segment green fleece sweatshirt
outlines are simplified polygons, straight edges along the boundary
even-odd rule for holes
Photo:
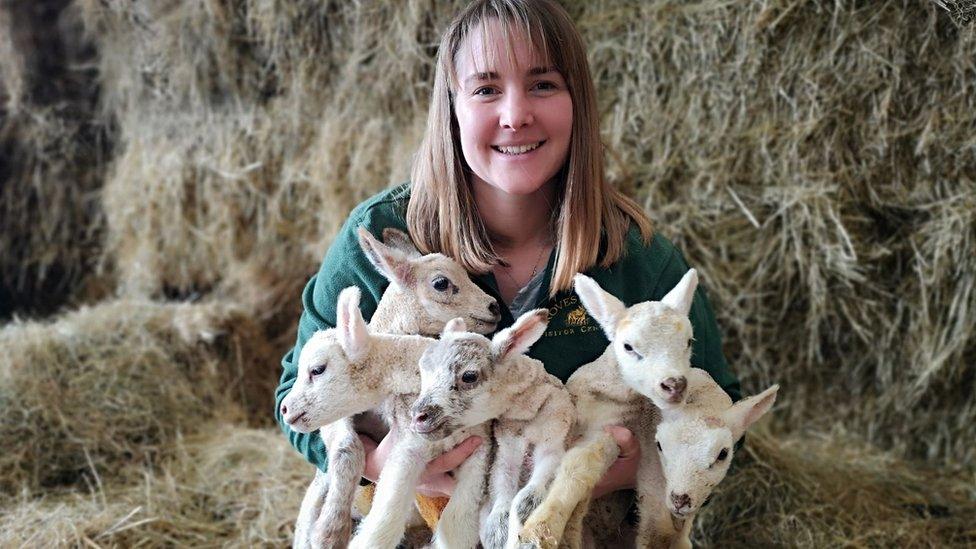
[[[388,283],[366,258],[359,245],[356,233],[357,227],[364,226],[379,238],[384,228],[390,227],[406,231],[405,214],[410,185],[404,184],[381,193],[362,203],[353,210],[326,255],[320,270],[307,284],[303,293],[303,311],[299,324],[296,345],[282,359],[283,372],[276,392],[275,415],[280,426],[294,446],[312,463],[324,471],[327,464],[326,451],[318,432],[307,434],[293,432],[281,419],[280,404],[295,383],[299,353],[314,331],[335,327],[337,297],[343,288],[356,284],[362,291],[360,306],[365,319],[370,319]],[[608,341],[596,321],[587,314],[575,292],[566,290],[549,299],[548,290],[554,264],[554,253],[545,270],[541,296],[536,306],[549,309],[550,321],[546,332],[532,347],[528,354],[544,363],[547,370],[565,382],[578,367],[595,359],[606,349]],[[648,246],[643,243],[636,228],[632,227],[627,235],[627,253],[610,268],[593,268],[585,273],[627,305],[649,300],[659,300],[674,287],[689,268],[679,251],[663,236],[656,233]],[[690,314],[694,332],[692,364],[703,369],[736,401],[740,398],[740,385],[724,360],[718,327],[703,288],[698,286]],[[480,287],[499,301],[502,317],[498,330],[509,326],[515,321],[500,297],[494,277],[490,274],[472,277]]]

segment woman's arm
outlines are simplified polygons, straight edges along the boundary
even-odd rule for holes
[[[371,215],[370,208],[374,201],[369,201],[355,208],[337,235],[326,255],[318,273],[311,278],[302,294],[303,312],[299,322],[296,345],[281,359],[283,370],[275,397],[275,418],[293,446],[322,471],[328,467],[325,448],[318,431],[306,434],[293,431],[281,420],[280,407],[282,401],[292,388],[297,374],[298,357],[304,344],[314,332],[334,327],[336,322],[336,305],[339,292],[346,287],[356,285],[362,290],[360,305],[364,318],[370,319],[375,311],[376,305],[387,283],[369,262],[359,246],[356,232],[357,226],[364,225],[374,234],[380,234],[383,228],[381,220],[377,220]]]

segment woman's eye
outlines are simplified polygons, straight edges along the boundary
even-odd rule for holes
[[[723,448],[720,452],[717,458],[717,461],[724,461],[728,456],[728,450],[724,448]]]
[[[535,87],[544,91],[550,91],[555,90],[559,87],[555,83],[547,81],[538,82]]]
[[[443,277],[439,277],[432,280],[432,285],[435,290],[442,292],[447,290],[450,286],[451,282],[447,278]]]
[[[317,376],[322,374],[325,371],[326,367],[325,365],[320,365],[310,370],[310,374],[313,376]]]
[[[487,96],[492,95],[496,92],[493,88],[489,87],[482,87],[475,90],[473,94],[477,96]]]
[[[478,376],[477,372],[471,371],[465,371],[461,377],[461,382],[469,384],[476,382],[478,380]]]

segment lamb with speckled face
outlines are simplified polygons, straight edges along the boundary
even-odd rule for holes
[[[466,332],[464,322],[458,319],[448,324],[438,342],[430,346],[421,359],[421,393],[413,407],[412,429],[422,436],[435,440],[451,434],[454,430],[491,421],[495,455],[487,470],[489,494],[487,517],[481,524],[481,541],[487,549],[514,547],[522,523],[541,501],[565,450],[566,439],[575,420],[575,408],[565,387],[556,377],[546,372],[543,363],[524,354],[546,329],[549,314],[543,308],[521,315],[512,326],[500,332],[491,340],[480,335]],[[527,452],[531,452],[531,475],[523,488],[518,486]]]
[[[379,301],[369,328],[378,333],[436,336],[448,321],[459,316],[467,319],[475,331],[487,333],[493,331],[500,317],[497,301],[478,288],[459,264],[441,254],[421,255],[402,231],[387,228],[383,231],[384,243],[380,242],[361,226],[358,234],[360,247],[376,269],[389,280],[390,284]],[[317,471],[303,499],[295,529],[294,547],[345,547],[351,534],[353,498],[365,465],[365,450],[357,432],[362,431],[377,439],[387,435],[395,406],[384,404],[373,410],[321,426],[320,432],[328,453],[329,471]],[[307,343],[299,359],[299,380],[283,403],[282,416],[296,418],[295,401],[303,391],[310,391],[323,383],[327,376],[323,376],[328,357],[327,350],[335,338],[319,332]],[[299,430],[319,425],[312,414],[300,418],[305,423],[292,428]],[[416,363],[403,365],[416,376]],[[337,316],[349,314],[340,307]],[[309,371],[302,370],[303,361]],[[351,390],[346,396],[356,396]]]

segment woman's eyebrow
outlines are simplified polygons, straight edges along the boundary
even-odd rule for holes
[[[497,80],[499,77],[498,73],[493,71],[487,71],[485,72],[478,72],[474,73],[464,80],[467,82],[482,82],[486,81]],[[527,71],[527,76],[533,76],[545,74],[552,72],[558,72],[556,68],[552,66],[536,66]]]

